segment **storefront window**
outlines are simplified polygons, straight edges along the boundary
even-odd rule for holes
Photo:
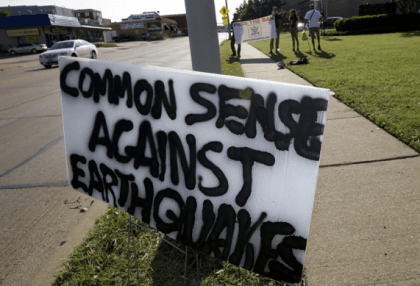
[[[103,32],[101,31],[96,31],[80,30],[76,30],[76,34],[78,39],[82,39],[89,42],[102,42],[104,41],[103,36]]]

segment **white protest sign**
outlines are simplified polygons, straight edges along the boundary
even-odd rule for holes
[[[246,21],[237,22],[233,23],[233,28],[235,39],[236,44],[240,44],[249,42],[260,41],[275,38],[277,37],[275,23],[273,15],[268,16],[252,20]]]
[[[128,212],[151,226],[182,242],[203,252],[263,275],[287,282],[297,282],[301,275],[314,198],[329,90],[267,81],[163,68],[115,63],[108,61],[77,59],[62,56],[59,61],[65,138],[69,180],[73,188]]]

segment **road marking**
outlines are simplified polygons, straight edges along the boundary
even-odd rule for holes
[[[0,84],[13,81],[17,80],[24,79],[37,76],[51,73],[56,72],[59,70],[57,69],[55,70],[47,71],[43,72],[30,75],[20,77],[16,78],[9,79],[1,81],[0,80]]]
[[[107,59],[103,59],[106,60],[110,60],[123,57],[128,57],[131,55],[121,55],[119,56],[111,57]]]
[[[51,183],[29,184],[24,184],[10,185],[0,186],[0,189],[17,189],[28,188],[47,187],[66,187],[70,185],[68,181],[65,182]]]
[[[26,159],[20,163],[13,167],[5,171],[4,173],[0,174],[0,178],[1,178],[9,174],[15,170],[21,167],[30,161],[42,154],[46,152],[52,147],[57,144],[62,140],[64,139],[64,136],[60,136],[60,137],[54,140],[43,147],[32,156]]]
[[[47,93],[47,94],[37,98],[24,102],[18,104],[7,108],[2,110],[0,110],[0,112],[2,112],[10,109],[27,103],[30,102],[49,96],[62,89],[57,89],[49,93]]]

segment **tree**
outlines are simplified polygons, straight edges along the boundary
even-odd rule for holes
[[[239,6],[235,11],[234,16],[236,16],[242,20],[249,20],[266,16],[272,14],[272,6],[277,6],[277,10],[281,12],[281,7],[287,4],[286,0],[249,0],[248,3],[244,3]]]
[[[403,14],[407,14],[412,12],[415,7],[420,4],[420,0],[393,0],[393,2],[396,2],[398,8]]]
[[[6,10],[0,10],[0,17],[6,17],[10,16],[10,11]]]

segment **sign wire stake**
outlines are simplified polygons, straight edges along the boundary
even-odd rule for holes
[[[131,215],[130,213],[129,218],[130,224],[129,222],[130,232],[132,236],[133,240],[134,255],[136,264],[137,278],[140,286],[139,268],[138,265],[136,250],[135,241],[135,237],[132,230],[132,226]]]
[[[182,253],[185,254],[185,251],[182,250],[167,240],[165,239],[161,236],[148,229],[147,227],[140,225],[134,222],[131,222],[131,224],[135,225],[143,229],[160,238],[167,243]]]
[[[188,246],[186,246],[185,255],[185,259],[184,274],[184,286],[186,285],[187,279],[186,275],[187,271],[187,266],[188,250]]]
[[[199,257],[197,252],[196,254],[196,262],[197,260],[196,264],[197,274],[197,280],[199,276]]]
[[[128,278],[127,285],[129,286],[130,284],[129,274],[130,270],[130,264],[129,266],[130,260],[130,234],[129,230],[127,231],[128,235],[128,252],[127,256],[128,255],[127,259],[128,271]]]

